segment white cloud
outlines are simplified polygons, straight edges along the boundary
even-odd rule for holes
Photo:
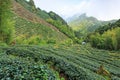
[[[66,5],[62,7],[61,6],[59,10],[56,11],[60,14],[63,15],[65,15],[67,17],[71,16],[78,13],[83,13],[84,11],[84,6],[88,3],[86,1],[82,1],[82,2],[76,5]]]
[[[88,16],[93,16],[101,20],[105,20],[116,19],[120,18],[120,9],[119,11],[120,5],[120,0],[71,0],[73,1],[69,0],[34,0],[36,5],[37,6],[38,6],[42,9],[48,11],[53,11],[62,16],[64,16],[64,18],[72,16],[79,13],[79,14],[83,13],[87,13]]]

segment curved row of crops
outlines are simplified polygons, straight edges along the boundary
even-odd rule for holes
[[[105,69],[110,72],[112,80],[120,80],[120,56],[119,52],[117,53],[111,53],[108,51],[103,50],[99,50],[84,46],[76,45],[75,45],[71,47],[64,46],[60,46],[56,48],[56,47],[51,46],[47,47],[31,46],[17,46],[6,48],[2,48],[2,49],[6,55],[11,56],[27,59],[29,59],[25,61],[32,60],[33,60],[34,64],[38,63],[39,61],[47,64],[51,65],[52,68],[58,72],[59,72],[60,75],[64,76],[65,79],[70,80],[105,80],[109,79],[105,76],[100,75],[95,72],[100,68],[98,67],[102,64],[103,64]],[[52,79],[50,80],[54,80],[56,79]]]

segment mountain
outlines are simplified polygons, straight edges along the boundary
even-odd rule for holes
[[[59,43],[64,41],[68,39],[68,35],[67,32],[72,33],[68,30],[70,30],[68,25],[67,24],[61,17],[53,12],[51,12],[47,13],[47,12],[35,7],[33,0],[31,0],[28,2],[24,0],[16,0],[12,2],[13,4],[12,10],[13,18],[15,22],[16,37],[15,35],[14,39],[17,43],[18,41],[18,44],[22,43],[31,44],[35,44],[33,43],[37,44],[37,42],[44,43],[42,44],[52,42],[58,43],[59,41]],[[61,26],[52,24],[46,20],[50,19],[53,20],[57,22],[58,20],[61,24],[59,25]],[[60,30],[62,29],[61,25],[62,27],[63,25],[66,30]]]
[[[68,23],[74,20],[80,16],[80,14],[76,14],[70,17],[64,19],[68,22]]]
[[[96,18],[92,17],[87,17],[86,14],[83,14],[81,15],[75,19],[74,19],[67,23],[72,27],[72,29],[76,31],[82,29],[84,32],[84,29],[88,29],[86,28],[96,25],[94,24],[99,24],[99,22]]]
[[[110,21],[101,21],[93,17],[89,17],[84,13],[85,14],[81,14],[81,15],[77,17],[77,15],[75,18],[71,18],[70,20],[70,17],[68,23],[71,28],[76,32],[76,35],[79,35],[79,33],[81,37],[82,36],[86,35],[86,34],[94,31],[101,26],[109,23],[116,22],[114,20]]]

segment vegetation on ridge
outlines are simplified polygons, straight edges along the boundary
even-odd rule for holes
[[[87,37],[87,33],[88,34],[95,31],[95,30],[101,26],[106,25],[106,24],[115,22],[115,20],[107,21],[102,21],[98,20],[94,17],[88,17],[85,13],[83,14],[82,14],[79,16],[75,18],[71,19],[72,20],[68,22],[69,26],[74,30],[75,34],[76,37],[80,39],[85,37],[86,35]]]
[[[120,50],[120,20],[117,21],[117,22],[110,24],[104,26],[99,28],[93,33],[92,33],[87,36],[87,40],[91,43],[92,46],[98,48],[102,49],[115,50]]]
[[[48,13],[46,11],[39,9],[41,8],[36,8],[36,6],[34,10],[33,11],[32,6],[35,6],[33,2],[32,4],[29,3],[33,1],[29,1],[29,2],[22,0],[24,1],[19,1],[17,0],[17,2],[18,2],[22,5],[28,10],[35,14],[37,16],[41,18],[54,26],[61,32],[68,36],[68,37],[73,39],[74,38],[75,38],[74,32],[73,31],[67,24],[60,16],[53,12],[52,11]]]

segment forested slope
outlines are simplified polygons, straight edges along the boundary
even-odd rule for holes
[[[101,49],[116,50],[120,50],[120,20],[119,20],[114,23],[103,26],[99,28],[94,32],[90,34],[87,36],[87,40],[90,42],[93,47],[101,48]]]

